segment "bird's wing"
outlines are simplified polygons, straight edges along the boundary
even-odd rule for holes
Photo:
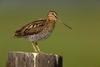
[[[44,28],[46,20],[36,20],[38,21],[34,21],[32,22],[27,24],[20,29],[15,32],[15,36],[24,36],[36,34],[42,31]]]

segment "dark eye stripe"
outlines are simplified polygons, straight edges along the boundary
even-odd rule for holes
[[[54,13],[51,14],[53,15],[57,18],[56,14]]]

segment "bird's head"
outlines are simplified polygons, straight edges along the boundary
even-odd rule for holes
[[[51,10],[48,12],[47,19],[49,21],[54,21],[59,20],[59,21],[60,22],[67,27],[72,30],[72,28],[64,23],[60,21],[58,18],[58,16],[57,12]]]
[[[54,11],[49,11],[47,17],[48,20],[51,21],[56,21],[57,19],[57,13]]]

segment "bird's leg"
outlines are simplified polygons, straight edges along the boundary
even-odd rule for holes
[[[33,49],[36,51],[34,52],[38,52],[37,47],[36,49],[36,45],[33,41],[32,43]]]
[[[40,49],[37,42],[35,42],[36,47],[38,52],[40,52]]]

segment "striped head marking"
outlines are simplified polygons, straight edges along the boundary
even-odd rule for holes
[[[49,11],[48,14],[48,20],[52,21],[56,21],[57,19],[57,13],[54,11]]]

